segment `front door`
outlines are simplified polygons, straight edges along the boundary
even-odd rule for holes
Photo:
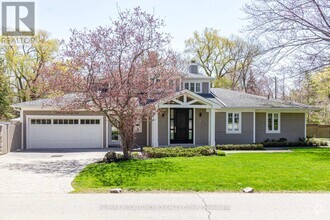
[[[193,143],[193,109],[178,108],[176,109],[170,109],[170,142],[171,144],[182,143]]]

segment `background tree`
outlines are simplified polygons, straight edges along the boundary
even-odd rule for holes
[[[30,38],[32,39],[28,42],[23,41],[18,43],[8,38],[3,37],[1,46],[0,47],[0,54],[4,62],[5,75],[10,78],[10,83],[15,95],[15,102],[22,102],[42,98],[44,95],[39,87],[38,81],[42,74],[42,69],[56,58],[59,46],[59,42],[54,39],[50,39],[48,33],[44,31],[40,31],[34,36]]]
[[[194,36],[185,42],[186,46],[185,52],[191,55],[191,57],[197,61],[203,69],[205,73],[209,76],[213,76],[218,78],[222,78],[224,76],[230,71],[233,58],[234,43],[227,39],[219,35],[219,31],[211,28],[206,28],[202,33],[194,32]]]
[[[134,145],[135,134],[134,127],[140,119],[146,120],[155,114],[155,102],[176,93],[175,81],[180,79],[177,69],[176,54],[167,49],[170,41],[169,35],[160,32],[165,23],[153,15],[143,12],[139,7],[131,11],[127,10],[119,13],[119,18],[113,21],[109,27],[100,27],[95,30],[72,31],[72,35],[69,42],[65,45],[66,49],[62,58],[62,65],[54,65],[46,71],[48,76],[46,80],[53,91],[68,95],[56,97],[56,103],[61,109],[72,111],[83,109],[104,114],[108,119],[119,131],[122,140],[121,144],[125,158],[129,158],[129,153]]]
[[[186,48],[185,52],[190,55],[191,58],[197,60],[203,70],[208,76],[212,76],[217,78],[214,83],[214,87],[228,88],[234,90],[240,90],[248,93],[249,72],[257,65],[257,58],[260,53],[259,47],[253,42],[244,40],[241,38],[236,36],[232,36],[229,38],[221,37],[218,30],[207,28],[201,33],[195,32],[193,37],[186,41]],[[261,73],[260,71],[255,73]]]
[[[12,103],[12,91],[10,87],[10,83],[9,79],[10,78],[5,75],[5,69],[3,63],[4,63],[2,59],[0,59],[0,120],[5,120],[11,118],[12,118],[12,110],[10,106]]]
[[[290,90],[289,98],[294,101],[311,105],[317,106],[321,108],[321,111],[314,112],[310,112],[308,116],[308,123],[326,124],[330,124],[330,73],[328,69],[323,71],[319,72],[312,75],[306,74],[305,77],[296,80],[294,88]]]
[[[250,4],[245,5],[244,10],[250,23],[246,29],[262,42],[265,47],[265,51],[274,68],[292,67],[286,69],[287,73],[296,74],[303,74],[320,70],[330,65],[330,61],[329,57],[330,51],[330,0],[255,0]]]

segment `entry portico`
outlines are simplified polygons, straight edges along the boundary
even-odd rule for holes
[[[210,145],[215,146],[215,132],[213,132],[212,125],[214,128],[215,111],[214,109],[220,108],[219,104],[203,97],[203,94],[196,94],[188,90],[185,90],[178,92],[172,99],[160,102],[157,106],[160,112],[153,117],[152,122],[152,146],[185,144],[190,145]],[[204,94],[211,98],[217,101],[211,94]],[[164,126],[164,120],[167,120],[166,126]],[[167,137],[166,141],[163,139],[165,134]],[[162,121],[162,125],[160,127],[160,121]]]

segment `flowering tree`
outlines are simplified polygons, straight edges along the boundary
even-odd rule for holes
[[[119,12],[119,18],[108,27],[99,27],[95,30],[86,30],[80,31],[72,30],[72,35],[64,50],[62,61],[47,69],[47,85],[52,91],[62,95],[55,99],[61,108],[70,111],[74,111],[78,109],[85,109],[90,111],[103,113],[108,119],[120,132],[124,157],[128,159],[130,151],[134,145],[134,126],[138,120],[152,117],[156,112],[155,103],[159,100],[170,96],[175,93],[175,83],[180,77],[176,68],[177,64],[174,53],[169,50],[170,36],[159,31],[164,25],[163,21],[143,11],[139,8]]]

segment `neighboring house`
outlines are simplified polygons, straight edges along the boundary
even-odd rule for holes
[[[306,105],[264,97],[218,88],[211,88],[211,83],[214,78],[199,74],[197,64],[193,63],[189,66],[189,73],[184,74],[182,85],[182,90],[169,100],[157,103],[157,107],[163,110],[149,121],[142,121],[136,128],[136,144],[140,146],[196,145],[237,144],[263,142],[266,138],[273,139],[285,138],[289,141],[296,141],[301,137],[306,137],[306,112],[315,108]],[[22,149],[51,148],[105,148],[113,144],[112,126],[104,115],[83,111],[77,111],[73,113],[67,113],[56,111],[49,107],[43,107],[44,103],[50,101],[46,99],[16,104],[14,108],[20,111],[20,117],[22,124]]]

